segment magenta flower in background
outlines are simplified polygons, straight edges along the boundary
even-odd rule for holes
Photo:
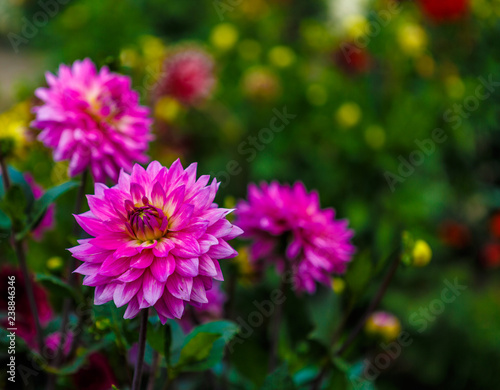
[[[148,117],[149,109],[139,105],[139,95],[131,89],[131,82],[129,77],[111,73],[106,66],[98,71],[89,58],[75,63],[70,67],[61,65],[57,76],[46,73],[48,88],[38,88],[34,94],[45,103],[35,108],[36,118],[31,125],[42,130],[38,138],[48,147],[53,148],[55,161],[70,160],[69,175],[73,177],[89,168],[96,182],[104,182],[108,176],[116,182],[120,169],[130,171],[135,160],[142,163],[149,161],[145,153],[152,138],[150,130],[151,121]]]
[[[54,204],[51,204],[47,210],[47,211],[38,225],[32,232],[33,238],[38,241],[42,239],[44,232],[53,228],[54,223],[54,219],[55,209]],[[29,173],[25,173],[24,178],[31,188],[35,199],[39,199],[44,193],[44,189],[35,182],[33,177]]]
[[[62,336],[61,332],[55,332],[45,337],[45,346],[48,351],[48,356],[55,356],[58,350],[61,340],[61,336]],[[72,342],[74,337],[73,332],[68,330],[65,340],[65,344],[63,350],[64,356],[68,356],[70,352]]]
[[[251,183],[248,192],[248,201],[240,201],[237,207],[236,222],[245,232],[243,237],[254,239],[249,256],[255,265],[261,268],[274,263],[282,273],[287,268],[293,272],[294,287],[299,291],[314,292],[316,288],[315,281],[331,286],[331,274],[344,272],[355,250],[350,241],[354,233],[347,228],[348,222],[344,220],[334,220],[335,214],[333,209],[321,210],[318,196],[316,192],[307,193],[303,183],[297,182],[292,187],[274,182],[270,184],[262,183],[259,187]]]
[[[199,307],[193,307],[191,313],[185,312],[183,316],[179,321],[183,330],[187,333],[198,323],[204,323],[223,318],[224,309],[224,305],[227,299],[226,295],[222,289],[220,282],[215,282],[213,285],[211,290],[207,291],[207,297],[208,303],[201,304]]]
[[[214,67],[214,62],[211,56],[204,51],[198,48],[190,48],[178,51],[166,59],[163,66],[163,75],[159,81],[155,93],[157,98],[166,95],[173,97],[186,105],[195,105],[208,98],[211,94],[215,86]]]
[[[137,164],[133,168],[131,176],[121,171],[117,186],[109,188],[99,183],[95,185],[95,195],[87,196],[91,211],[75,216],[77,222],[94,238],[79,240],[80,245],[70,249],[74,257],[84,262],[75,272],[85,275],[83,285],[96,286],[95,301],[97,305],[113,300],[118,307],[128,305],[123,318],[134,318],[142,308],[154,307],[163,323],[169,318],[181,318],[185,302],[198,306],[208,302],[206,291],[212,287],[212,279],[224,280],[217,260],[234,257],[237,253],[226,241],[234,238],[242,233],[241,229],[228,222],[225,217],[232,210],[217,207],[213,202],[219,185],[215,179],[208,186],[209,176],[202,176],[196,181],[196,163],[184,169],[178,159],[168,169],[156,161],[151,163],[146,170]]]
[[[26,293],[25,281],[21,270],[5,264],[0,270],[0,314],[0,325],[4,328],[9,328],[7,316],[2,315],[7,313],[8,305],[8,276],[15,276],[15,281],[16,293],[15,297],[16,305],[16,334],[24,340],[28,346],[35,349],[36,343],[36,327],[29,303],[28,297]],[[46,325],[52,317],[53,313],[45,290],[38,284],[33,281],[34,294],[38,311],[40,322],[42,326]]]

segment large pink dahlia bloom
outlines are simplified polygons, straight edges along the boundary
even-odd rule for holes
[[[238,204],[236,213],[238,226],[245,232],[243,236],[254,240],[251,249],[251,260],[259,267],[275,263],[280,271],[289,270],[293,272],[294,287],[299,291],[314,292],[316,288],[315,281],[331,286],[331,273],[343,273],[354,252],[354,248],[350,241],[354,233],[347,228],[347,220],[334,220],[335,213],[333,209],[321,210],[318,196],[316,192],[307,193],[303,183],[297,182],[292,187],[274,182],[270,184],[262,183],[260,187],[253,184],[249,186],[248,201],[242,201]]]
[[[80,245],[70,249],[74,257],[84,262],[75,272],[85,275],[83,285],[95,286],[95,304],[100,305],[113,299],[118,307],[128,305],[123,318],[134,318],[142,308],[154,307],[163,323],[169,318],[179,318],[183,315],[185,301],[196,307],[208,302],[206,291],[212,287],[212,279],[224,280],[217,260],[234,257],[237,253],[226,241],[234,238],[243,232],[224,218],[232,210],[217,207],[213,201],[219,185],[215,179],[208,186],[209,176],[202,176],[196,181],[196,163],[184,169],[178,159],[168,169],[156,161],[151,163],[146,170],[136,163],[130,175],[121,171],[117,185],[109,188],[99,182],[95,186],[95,195],[87,195],[90,211],[75,216],[78,222],[93,238],[80,240]]]
[[[152,138],[150,131],[149,109],[139,105],[139,95],[131,89],[131,82],[129,77],[111,73],[106,66],[98,72],[91,60],[87,59],[73,63],[71,67],[61,65],[57,76],[47,72],[46,77],[49,88],[38,88],[34,94],[45,103],[34,108],[36,118],[31,125],[42,130],[38,138],[47,146],[54,150],[55,161],[70,160],[69,175],[74,177],[89,167],[96,181],[104,182],[108,176],[116,182],[121,167],[129,172],[135,160],[142,163],[149,161],[145,153]]]

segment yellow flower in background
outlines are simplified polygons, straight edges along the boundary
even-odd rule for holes
[[[245,72],[242,81],[242,86],[244,94],[248,97],[256,101],[263,101],[267,102],[275,100],[281,93],[281,84],[277,76],[270,69],[263,67],[252,67]]]
[[[218,49],[225,51],[231,49],[235,45],[239,38],[239,34],[236,28],[232,24],[228,23],[221,23],[214,27],[212,30],[209,38],[212,45]]]
[[[58,256],[55,256],[48,259],[46,265],[49,270],[53,271],[57,271],[61,269],[64,263],[62,258]]]
[[[135,68],[140,62],[140,58],[139,54],[136,49],[131,48],[127,48],[129,49],[125,49],[121,50],[120,55],[120,63],[124,66],[132,68]]]
[[[325,104],[327,102],[328,98],[328,94],[326,89],[323,85],[319,84],[313,84],[308,87],[308,88],[306,92],[306,96],[309,102],[313,105],[317,106],[321,106]]]
[[[415,243],[412,253],[413,261],[413,265],[417,267],[423,267],[427,265],[430,261],[432,257],[432,251],[429,245],[424,240],[419,239]]]
[[[345,31],[348,37],[352,40],[356,39],[366,34],[369,28],[369,24],[367,20],[364,16],[360,15],[349,15],[343,22]]]
[[[238,269],[238,273],[240,277],[240,280],[243,285],[251,285],[253,280],[254,274],[255,273],[252,265],[250,262],[250,258],[249,251],[248,247],[242,247],[238,249],[238,255],[232,260],[236,265]]]
[[[365,325],[365,332],[370,335],[377,336],[382,338],[386,341],[391,341],[396,339],[399,335],[401,331],[401,324],[398,318],[391,314],[387,312],[379,311],[371,314],[367,321]]]
[[[428,39],[425,30],[418,24],[409,23],[403,25],[398,29],[397,34],[397,38],[399,45],[403,52],[410,56],[414,57],[418,57],[423,53],[427,46]]]
[[[462,98],[465,93],[465,86],[461,78],[457,75],[451,74],[446,77],[444,81],[445,83],[446,90],[449,96],[456,99]]]
[[[269,60],[273,65],[282,68],[288,67],[294,63],[296,59],[296,56],[292,49],[286,46],[276,46],[270,50],[269,55],[268,53]]]
[[[376,150],[381,148],[385,144],[386,136],[384,129],[382,127],[374,125],[370,125],[365,131],[365,141],[371,148]]]
[[[253,61],[258,60],[262,51],[261,46],[259,42],[254,40],[247,39],[243,41],[238,45],[238,51],[240,56],[244,59],[249,61]]]
[[[337,294],[341,294],[345,289],[346,284],[344,280],[342,278],[334,277],[332,279],[332,287],[333,291]]]
[[[360,122],[362,115],[361,109],[360,109],[359,105],[353,102],[346,102],[340,106],[335,115],[338,124],[342,127],[346,129],[351,128],[358,124]]]
[[[31,105],[29,101],[25,101],[16,105],[8,111],[0,114],[0,144],[1,152],[5,154],[19,153],[23,147],[28,143],[27,134],[26,134],[32,117],[30,111]]]
[[[244,1],[239,4],[236,8],[241,11],[243,15],[250,19],[257,19],[262,17],[269,11],[269,7],[266,0],[252,0],[250,1]]]
[[[163,42],[160,38],[153,36],[149,35],[145,35],[140,38],[140,45],[143,56],[146,63],[154,63],[158,61],[163,61],[164,58],[167,52],[167,49]]]
[[[301,35],[307,45],[312,48],[316,50],[331,50],[334,40],[332,35],[325,25],[317,22],[308,20],[301,25],[300,29]]]
[[[183,105],[173,98],[168,96],[163,96],[165,97],[160,98],[155,105],[154,110],[154,114],[156,118],[169,122],[175,121],[175,120],[184,110]]]
[[[434,74],[435,70],[435,63],[432,57],[425,55],[423,55],[416,60],[416,64],[415,65],[416,69],[420,76],[427,78],[431,77]]]

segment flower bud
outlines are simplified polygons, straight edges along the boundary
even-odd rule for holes
[[[390,313],[382,311],[371,313],[365,325],[365,331],[367,334],[380,337],[387,341],[391,341],[397,338],[401,331],[401,324],[398,318]]]
[[[432,257],[432,251],[429,245],[423,240],[417,240],[413,248],[412,255],[412,265],[416,267],[423,267],[427,265],[430,261]]]

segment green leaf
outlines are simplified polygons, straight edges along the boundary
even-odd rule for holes
[[[12,184],[2,200],[1,201],[0,206],[3,212],[9,217],[12,224],[16,230],[20,230],[24,228],[26,221],[26,198],[24,194],[23,190],[20,185]]]
[[[262,390],[294,390],[297,388],[290,375],[286,364],[280,367],[272,373],[268,375],[261,389]]]
[[[199,332],[186,343],[181,351],[180,357],[176,367],[180,367],[188,365],[205,360],[209,355],[212,348],[216,340],[217,340],[222,336],[219,334],[209,333],[203,332]]]
[[[308,338],[317,341],[326,347],[329,347],[332,341],[333,333],[337,327],[341,317],[339,297],[333,290],[329,290],[326,292],[322,292],[306,298],[309,314],[309,318],[314,325],[314,329],[308,336]]]
[[[69,181],[58,186],[52,188],[46,191],[43,196],[35,201],[32,211],[29,216],[29,221],[25,229],[15,237],[19,240],[23,238],[27,233],[35,228],[40,222],[47,210],[50,205],[59,197],[70,190],[74,188],[79,186],[79,183],[74,181]]]
[[[10,219],[4,212],[0,210],[0,240],[2,239],[1,235],[1,231],[9,231],[11,228],[11,223]]]
[[[238,331],[239,329],[235,323],[228,321],[217,321],[197,326],[185,339],[178,359],[173,369],[174,375],[180,371],[203,371],[213,367],[223,359],[225,346]]]
[[[354,294],[358,294],[362,292],[365,288],[370,280],[372,276],[373,270],[373,265],[368,252],[362,253],[353,261],[348,270],[345,278],[347,285]]]
[[[148,344],[156,351],[162,356],[165,356],[167,364],[167,367],[170,366],[171,355],[172,339],[172,327],[169,321],[164,326],[158,321],[154,321],[154,323],[150,320],[148,323],[147,340]]]
[[[58,295],[63,296],[67,296],[69,295],[77,302],[81,300],[81,295],[77,291],[62,280],[52,275],[42,274],[37,273],[35,276],[35,281],[41,284],[46,287],[49,291],[54,292]]]
[[[32,190],[30,185],[26,181],[23,174],[12,167],[8,165],[8,173],[11,185],[18,185],[22,190],[26,203],[27,208],[29,209],[33,206],[34,198]],[[0,180],[0,198],[3,198],[5,195],[5,189],[3,184],[3,180]]]

